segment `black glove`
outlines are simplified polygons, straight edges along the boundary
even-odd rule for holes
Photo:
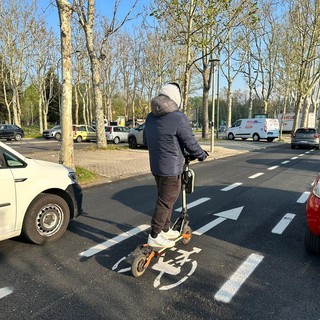
[[[198,161],[204,161],[209,155],[207,151],[206,150],[202,150],[204,151],[202,156],[198,158]]]

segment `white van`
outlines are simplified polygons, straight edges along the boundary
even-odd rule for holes
[[[56,163],[27,158],[22,155],[2,142],[0,142],[0,240],[8,239],[22,234],[33,243],[40,244],[57,240],[63,235],[68,226],[70,219],[78,216],[82,211],[82,191],[76,180],[75,172],[71,169]]]
[[[262,118],[254,118],[250,119],[240,119],[236,121],[232,124],[232,127],[227,130],[226,134],[228,139],[232,140],[236,138],[240,138],[244,140],[251,138],[255,141],[259,141],[261,139],[265,139],[269,142],[271,142],[275,139],[279,137],[279,123],[278,119]]]

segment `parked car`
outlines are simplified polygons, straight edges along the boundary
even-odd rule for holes
[[[44,130],[42,134],[43,138],[48,139],[55,138],[57,140],[61,140],[61,125],[57,125],[50,129],[46,130]]]
[[[5,139],[8,141],[15,139],[16,141],[20,141],[24,136],[24,132],[23,129],[15,125],[11,124],[0,124],[0,139]]]
[[[107,141],[117,144],[121,142],[128,142],[128,134],[130,130],[130,128],[122,126],[109,126],[105,127]]]
[[[77,142],[88,141],[92,141],[97,139],[95,130],[92,126],[86,125],[73,125],[73,139]]]
[[[306,203],[306,219],[307,223],[304,242],[306,251],[317,254],[320,254],[320,175],[318,175],[313,184],[310,194]]]
[[[316,128],[298,128],[292,136],[291,141],[291,149],[295,149],[297,147],[302,147],[315,148],[319,150],[319,130]]]
[[[128,135],[128,140],[129,148],[137,148],[138,146],[142,146],[146,147],[144,139],[144,132],[145,124],[146,123],[142,124],[137,127],[130,129],[130,131]]]
[[[77,182],[74,170],[59,164],[27,158],[22,155],[2,142],[0,143],[0,240],[3,240],[18,236],[22,234],[30,241],[37,244],[42,244],[58,240],[65,232],[68,226],[70,219],[77,217],[82,211],[82,192],[81,188]]]

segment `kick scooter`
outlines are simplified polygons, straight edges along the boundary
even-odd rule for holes
[[[182,211],[181,209],[181,215],[177,218],[172,227],[173,230],[179,230],[180,235],[177,239],[173,240],[176,244],[180,240],[184,245],[188,244],[191,239],[192,231],[189,225],[189,217],[187,211],[186,194],[192,193],[194,190],[194,181],[195,175],[193,170],[189,168],[189,162],[195,159],[189,155],[186,155],[183,169],[181,185]],[[151,261],[155,257],[160,257],[164,252],[167,248],[158,248],[158,249],[147,244],[143,244],[138,246],[126,259],[126,263],[127,262],[131,264],[131,271],[134,277],[140,277],[145,271],[148,267]]]

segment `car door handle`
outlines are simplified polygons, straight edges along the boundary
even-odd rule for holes
[[[16,181],[14,182],[23,182],[27,180],[27,178],[19,178],[14,180]]]
[[[4,207],[9,206],[12,204],[10,203],[2,203],[1,205],[0,203],[0,207]]]

